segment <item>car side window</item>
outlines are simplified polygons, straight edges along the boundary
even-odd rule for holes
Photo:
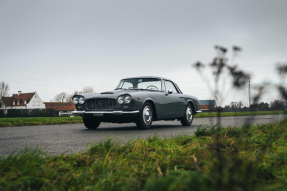
[[[133,88],[133,84],[129,82],[124,82],[124,83],[121,88],[126,89]]]
[[[173,83],[169,81],[165,81],[165,83],[166,91],[171,90],[174,92],[172,93],[178,93],[178,92]]]

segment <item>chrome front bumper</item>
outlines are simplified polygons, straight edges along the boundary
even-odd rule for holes
[[[104,114],[120,115],[131,114],[136,114],[140,112],[137,110],[135,111],[73,111],[72,114],[78,115],[82,116],[86,114],[93,114],[95,116],[100,116]]]

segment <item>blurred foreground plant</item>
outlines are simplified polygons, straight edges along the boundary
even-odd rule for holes
[[[234,64],[238,53],[243,50],[237,46],[233,46],[232,51],[232,57],[229,61],[226,56],[228,49],[221,46],[215,46],[215,48],[217,55],[210,64],[205,65],[200,62],[197,62],[191,66],[195,67],[201,77],[206,84],[212,96],[215,100],[218,105],[222,105],[223,101],[228,98],[233,89],[237,89],[237,90],[245,88],[250,79],[250,75],[246,72],[242,70],[238,69],[238,66]],[[278,74],[281,78],[281,83],[276,86],[281,96],[285,100],[287,100],[287,89],[284,85],[286,84],[287,68],[287,64],[278,64],[277,69]],[[265,92],[267,87],[271,84],[268,83],[262,83],[264,84],[255,87],[256,92],[251,99],[250,102],[257,103]],[[219,127],[220,125],[221,108],[217,107],[217,123]],[[213,78],[209,80],[209,78],[205,71],[206,67],[208,67],[211,69]],[[209,124],[213,126],[212,118]],[[230,87],[230,89],[226,89],[226,85]]]
[[[237,65],[234,65],[235,59],[239,52],[243,50],[239,47],[235,45],[232,49],[233,55],[229,64],[226,55],[228,49],[220,46],[215,46],[215,48],[217,55],[210,64],[206,65],[202,64],[201,62],[197,62],[191,66],[195,67],[198,72],[207,86],[212,96],[215,100],[217,104],[221,105],[226,98],[230,95],[232,89],[240,89],[246,86],[250,77],[250,75],[243,71],[238,69]],[[213,76],[214,86],[212,86],[212,83],[204,71],[206,66],[210,67]],[[231,89],[226,90],[226,84],[229,78],[232,78],[231,83]],[[217,122],[220,126],[220,114],[221,110],[217,109],[218,114],[217,117]],[[220,84],[221,79],[222,83]]]

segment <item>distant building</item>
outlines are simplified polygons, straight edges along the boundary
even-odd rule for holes
[[[71,102],[45,102],[46,109],[54,109],[59,112],[59,115],[70,114],[72,114],[72,111],[76,110],[75,109],[75,105]]]
[[[215,100],[199,100],[199,109],[203,111],[213,110],[217,107],[216,102]]]
[[[1,97],[0,100],[0,109],[45,109],[45,105],[43,101],[40,98],[36,91],[31,93],[22,93],[22,91],[18,91],[18,94],[14,94],[10,97]]]

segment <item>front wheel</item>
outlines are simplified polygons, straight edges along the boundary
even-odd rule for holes
[[[185,114],[183,118],[181,118],[181,124],[184,126],[190,126],[192,124],[193,118],[193,111],[192,106],[189,102],[186,107],[186,109]]]
[[[86,128],[91,129],[97,129],[97,128],[100,124],[101,122],[99,120],[88,118],[83,118],[84,126],[85,124]]]
[[[142,129],[147,129],[151,127],[153,119],[153,112],[152,107],[150,103],[146,102],[143,106],[143,107],[139,114],[138,118],[136,122],[137,126]]]

